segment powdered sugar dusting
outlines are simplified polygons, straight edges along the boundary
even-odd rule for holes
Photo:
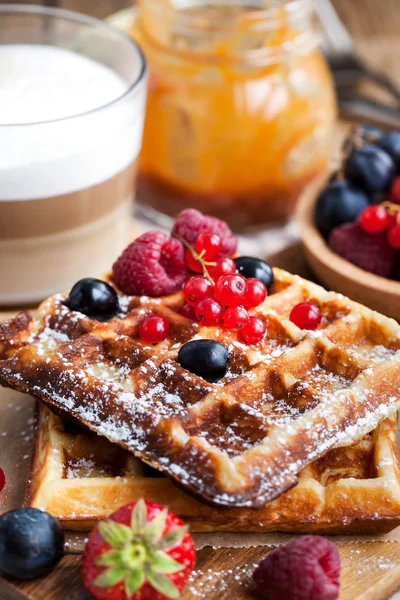
[[[32,344],[28,364],[11,359],[0,366],[0,377],[18,386],[22,381],[32,393],[81,421],[101,435],[154,462],[182,483],[220,504],[247,506],[268,501],[293,484],[299,471],[333,447],[355,442],[398,408],[400,397],[396,386],[381,398],[375,384],[379,367],[384,362],[390,381],[400,372],[400,356],[389,343],[374,344],[366,327],[363,344],[344,339],[338,346],[329,341],[336,322],[344,321],[352,328],[349,313],[351,305],[340,300],[336,313],[332,308],[333,296],[310,284],[311,294],[319,295],[324,327],[316,332],[301,332],[282,317],[290,307],[283,302],[297,297],[299,282],[268,298],[261,315],[266,321],[267,335],[263,342],[255,346],[244,345],[236,334],[220,328],[192,327],[176,318],[181,300],[164,299],[120,297],[121,316],[105,324],[92,320],[80,313],[70,311],[62,294],[50,299],[42,309],[42,318],[36,320],[26,344]],[[229,373],[217,383],[210,383],[182,368],[177,361],[178,350],[187,341],[204,338],[216,339],[227,346],[230,356]],[[173,325],[170,339],[155,347],[142,344],[137,336],[138,323],[149,310],[167,315]],[[206,476],[214,478],[213,468],[232,475],[223,482],[206,483]],[[72,465],[68,477],[81,468],[89,472],[92,466],[87,463]],[[303,281],[300,291],[307,293],[307,285]],[[154,440],[169,439],[160,446]],[[273,308],[268,314],[268,301]]]

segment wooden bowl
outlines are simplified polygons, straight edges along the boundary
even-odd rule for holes
[[[400,283],[370,273],[352,264],[336,254],[330,249],[315,226],[314,215],[316,201],[321,187],[321,183],[306,192],[298,203],[297,216],[301,238],[307,260],[311,268],[317,277],[325,287],[340,293],[383,314],[394,318],[400,322]]]

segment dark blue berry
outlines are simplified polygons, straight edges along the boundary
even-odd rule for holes
[[[183,368],[197,375],[210,382],[215,382],[221,379],[226,373],[229,361],[229,354],[225,346],[213,340],[204,339],[191,341],[182,346],[178,354],[178,361]]]
[[[376,127],[372,126],[364,125],[365,126],[361,126],[362,133],[367,137],[372,137],[376,139],[379,139],[382,135],[382,131]]]
[[[393,132],[385,135],[377,142],[377,145],[388,154],[390,155],[395,164],[398,171],[400,171],[400,133]]]
[[[20,579],[32,579],[46,575],[57,565],[64,555],[64,534],[57,520],[49,514],[35,508],[22,508],[3,514],[0,518],[0,573]]]
[[[369,197],[363,191],[351,186],[345,181],[341,182],[334,182],[322,191],[318,198],[316,206],[315,217],[317,227],[323,236],[328,238],[332,230],[338,226],[355,221],[359,215],[369,204]]]
[[[382,193],[388,191],[396,174],[396,167],[391,157],[379,147],[370,145],[353,152],[350,156],[345,166],[345,173],[346,177],[351,184],[362,189],[372,197],[377,193]]]
[[[74,285],[67,300],[67,304],[71,310],[78,311],[94,319],[101,321],[105,321],[110,319],[115,316],[119,309],[118,295],[112,286],[105,282],[94,278],[87,278],[79,281]]]
[[[270,294],[274,281],[274,277],[273,270],[270,264],[260,259],[246,256],[242,256],[234,259],[239,274],[246,278],[256,278],[262,281],[266,287]]]

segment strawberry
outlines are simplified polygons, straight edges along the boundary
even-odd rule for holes
[[[111,515],[108,520],[100,522],[90,534],[83,556],[82,575],[85,587],[96,598],[102,600],[157,600],[178,599],[194,566],[195,560],[195,550],[187,527],[171,512],[156,503],[140,500],[135,503],[126,505]]]

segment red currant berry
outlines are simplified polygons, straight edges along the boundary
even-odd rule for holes
[[[0,468],[0,493],[4,488],[6,483],[6,479],[4,471]]]
[[[221,250],[222,246],[222,242],[220,237],[216,234],[210,233],[201,233],[198,237],[195,243],[195,249],[197,253],[201,255],[204,260],[209,261],[213,259],[218,255]]]
[[[396,177],[392,185],[389,198],[391,202],[396,204],[400,204],[400,176]]]
[[[318,327],[321,321],[322,316],[320,311],[318,307],[309,302],[300,303],[293,308],[290,314],[290,319],[295,325],[301,329],[314,330]]]
[[[246,309],[242,306],[227,308],[224,314],[223,321],[226,328],[230,330],[237,330],[241,329],[249,322],[250,318],[248,313]]]
[[[239,275],[227,275],[219,278],[215,287],[215,297],[225,306],[234,306],[243,305],[246,292],[246,279]]]
[[[200,301],[208,297],[212,297],[214,293],[214,287],[212,283],[206,278],[202,276],[195,276],[186,281],[183,287],[183,292],[186,302],[192,306],[196,306]]]
[[[389,245],[396,250],[400,250],[400,224],[395,225],[389,229],[387,237]]]
[[[244,305],[249,308],[259,306],[265,299],[268,293],[266,287],[263,282],[258,279],[254,278],[247,278],[246,281],[246,292],[245,296]]]
[[[207,298],[198,303],[196,310],[196,317],[199,322],[203,325],[209,326],[218,324],[221,320],[223,315],[223,308],[220,303],[215,300],[211,298]]]
[[[213,280],[216,281],[221,277],[225,275],[234,274],[237,272],[236,266],[233,260],[229,258],[223,258],[216,261],[214,266],[207,266],[208,273]]]
[[[363,230],[370,234],[374,234],[373,235],[381,233],[387,229],[389,225],[390,219],[389,215],[386,209],[383,206],[378,205],[374,206],[369,206],[363,210],[360,216],[360,224]]]
[[[182,307],[180,313],[187,318],[193,320],[196,318],[195,311],[194,307],[189,304],[185,303]]]
[[[249,321],[240,331],[240,335],[243,341],[248,344],[256,344],[262,340],[266,332],[266,328],[263,322],[259,319],[255,317],[250,317]]]
[[[203,270],[203,268],[200,262],[193,256],[192,252],[188,249],[185,254],[185,261],[188,268],[192,271],[197,273],[201,273]]]
[[[164,317],[160,315],[153,314],[145,318],[141,323],[139,327],[139,336],[141,340],[147,343],[153,344],[161,342],[167,338],[170,330],[170,326],[168,320]]]

